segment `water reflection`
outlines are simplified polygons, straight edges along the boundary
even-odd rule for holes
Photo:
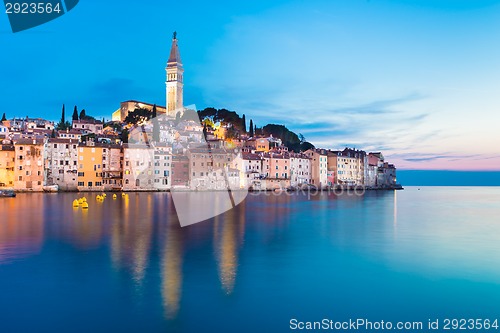
[[[183,254],[182,231],[178,223],[175,219],[170,219],[162,231],[165,235],[161,265],[161,276],[162,280],[161,287],[165,316],[168,319],[172,319],[176,317],[179,310],[182,286],[182,270]]]
[[[250,196],[234,209],[209,221],[181,228],[170,195],[166,193],[131,193],[127,196],[97,202],[94,195],[86,194],[90,206],[88,211],[72,208],[72,201],[80,194],[21,194],[15,199],[0,200],[0,267],[9,273],[8,280],[26,276],[26,271],[16,271],[17,259],[29,257],[31,261],[23,269],[49,273],[44,278],[29,278],[27,285],[34,285],[41,294],[49,283],[58,279],[71,295],[87,292],[104,293],[102,300],[117,308],[137,310],[143,316],[165,322],[169,328],[180,323],[187,326],[187,314],[210,307],[202,316],[211,317],[233,311],[276,310],[291,290],[299,295],[286,301],[295,310],[306,304],[313,312],[315,301],[325,294],[341,297],[344,286],[350,287],[362,306],[368,291],[393,287],[400,292],[406,292],[407,279],[393,272],[411,273],[415,276],[442,276],[491,282],[500,281],[498,238],[500,234],[498,190],[490,190],[489,199],[459,192],[408,191],[401,192],[372,192],[362,197],[317,195],[309,198],[305,196],[273,195]],[[47,293],[46,298],[52,301],[54,295]],[[393,301],[401,301],[397,296],[389,297]],[[269,296],[262,305],[262,295]],[[418,293],[427,293],[423,286]],[[358,288],[366,292],[356,294]]]
[[[222,216],[217,216],[213,224],[214,251],[218,267],[218,272],[221,285],[225,294],[229,295],[233,292],[237,273],[238,259],[238,249],[244,237],[245,225],[245,205],[240,205],[235,209],[231,210]]]
[[[114,220],[111,229],[111,258],[115,268],[124,268],[128,270],[132,273],[132,278],[136,285],[140,286],[144,279],[148,265],[151,248],[151,242],[153,234],[153,229],[155,221],[153,213],[153,194],[148,193],[143,195],[133,194],[133,203],[131,206],[129,195],[122,197],[122,201],[120,219]]]
[[[32,196],[24,194],[20,194],[15,198],[0,198],[0,265],[11,262],[13,260],[27,257],[31,255],[39,253],[44,241],[44,217],[41,213],[44,206],[44,196]]]

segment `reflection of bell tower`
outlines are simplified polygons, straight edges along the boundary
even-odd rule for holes
[[[173,36],[171,50],[166,69],[166,110],[167,116],[175,117],[177,112],[182,110],[183,104],[183,72],[184,72],[178,46],[177,33],[174,31]]]

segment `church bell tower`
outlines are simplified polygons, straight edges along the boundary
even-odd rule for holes
[[[177,33],[175,31],[173,34],[172,44],[169,57],[166,68],[166,114],[170,117],[175,117],[177,112],[183,112],[183,68],[179,50],[177,37]]]

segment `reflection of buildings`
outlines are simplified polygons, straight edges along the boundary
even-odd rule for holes
[[[238,250],[243,237],[245,222],[245,205],[243,204],[221,215],[217,216],[214,223],[214,243],[216,259],[218,266],[219,277],[223,291],[228,295],[233,293],[236,279],[238,262]]]
[[[111,236],[111,256],[115,267],[125,267],[132,271],[133,278],[136,283],[140,284],[144,278],[147,269],[153,231],[153,225],[154,221],[153,212],[153,194],[148,194],[135,197],[131,206],[129,196],[124,197],[122,202],[124,206],[122,209],[123,214],[119,220],[116,220],[112,227]]]
[[[0,200],[0,211],[2,215],[0,222],[0,265],[9,260],[28,256],[39,252],[42,246],[44,237],[44,219],[43,214],[40,214],[44,201],[43,195],[38,194],[28,196],[20,195],[15,199],[4,199]]]
[[[166,235],[161,266],[162,286],[161,290],[164,304],[165,316],[167,319],[171,319],[175,318],[179,310],[180,301],[181,297],[182,281],[182,236],[180,228],[176,221],[172,221],[165,231]]]

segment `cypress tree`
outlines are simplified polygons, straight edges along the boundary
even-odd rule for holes
[[[251,118],[250,123],[249,129],[250,133],[249,131],[249,136],[252,137],[254,136],[254,128],[253,121]]]
[[[85,120],[86,116],[86,114],[85,109],[82,109],[80,113],[79,118],[81,120]]]
[[[4,112],[1,120],[2,122],[7,120],[6,117],[6,116],[5,112]]]
[[[242,119],[243,134],[244,133],[246,133],[247,132],[246,127],[246,121],[245,114],[243,114]]]
[[[60,124],[64,125],[65,123],[65,104],[63,104],[62,110],[61,121],[60,119]]]
[[[72,116],[72,120],[75,121],[79,120],[78,112],[77,110],[77,106],[75,105],[74,107],[74,111]]]

